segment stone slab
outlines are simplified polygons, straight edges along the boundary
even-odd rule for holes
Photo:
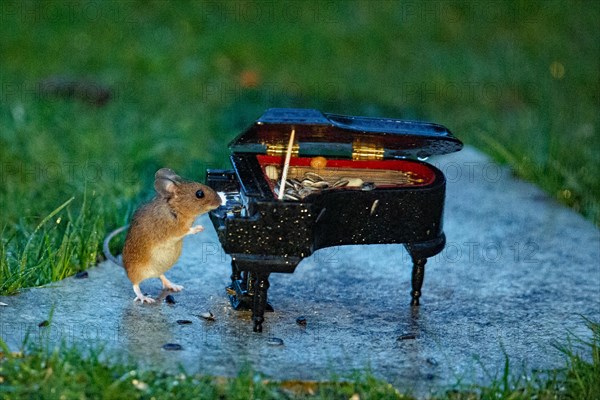
[[[189,371],[224,376],[233,375],[247,365],[275,379],[325,379],[367,369],[403,390],[422,397],[449,387],[460,380],[464,383],[485,383],[491,379],[489,373],[501,372],[507,355],[515,367],[540,370],[564,366],[564,358],[552,345],[564,342],[568,332],[589,338],[581,316],[600,321],[600,232],[592,223],[557,203],[533,185],[513,178],[510,172],[470,146],[462,151],[430,161],[445,172],[448,182],[445,217],[446,249],[427,263],[421,306],[414,311],[409,305],[411,262],[402,245],[347,246],[319,250],[300,264],[294,274],[272,274],[269,295],[276,312],[267,314],[264,333],[253,333],[249,313],[231,310],[225,291],[230,275],[230,257],[223,253],[207,216],[199,218],[206,231],[185,239],[183,257],[168,274],[172,281],[186,286],[184,292],[173,294],[177,304],[142,305],[132,302],[134,294],[122,269],[107,261],[89,270],[89,279],[72,278],[40,288],[25,290],[17,296],[0,297],[7,306],[0,307],[0,336],[12,347],[17,349],[28,331],[32,337],[90,345],[104,344],[107,353],[135,360],[143,366],[176,371],[180,365]],[[159,280],[143,282],[142,289],[154,296],[161,294]],[[182,351],[166,351],[161,347],[166,343],[179,343]],[[53,309],[51,327],[40,328],[37,324],[47,319]],[[199,314],[212,311],[215,321],[203,320]],[[284,345],[274,345],[268,340],[274,336],[283,340]],[[298,316],[306,317],[306,327],[295,324]],[[192,324],[180,325],[177,320],[190,320]]]

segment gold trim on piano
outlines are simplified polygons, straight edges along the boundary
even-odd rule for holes
[[[272,156],[282,156],[286,154],[287,150],[287,144],[279,143],[266,143],[266,151],[267,155]],[[292,156],[298,156],[299,152],[299,143],[294,143],[292,150]]]
[[[384,156],[384,148],[380,145],[374,143],[370,143],[364,142],[360,140],[356,140],[353,142],[352,159],[355,160],[383,160]]]

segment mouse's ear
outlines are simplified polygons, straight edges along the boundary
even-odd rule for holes
[[[155,179],[154,186],[157,193],[164,197],[171,197],[175,193],[176,189],[177,183],[169,179],[163,178]]]
[[[156,191],[161,195],[167,197],[171,197],[175,191],[177,185],[182,179],[177,175],[170,169],[166,168],[162,168],[156,172],[155,177],[155,181],[154,186]]]
[[[172,170],[168,168],[161,168],[156,172],[155,177],[156,180],[161,179],[168,179],[177,183],[181,182],[181,178]]]

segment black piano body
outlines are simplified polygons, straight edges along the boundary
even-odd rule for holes
[[[442,225],[445,194],[445,178],[440,170],[419,159],[460,150],[463,144],[441,125],[421,122],[324,114],[316,110],[296,109],[270,109],[250,127],[230,143],[232,170],[208,170],[206,184],[226,195],[226,203],[209,214],[225,252],[232,256],[231,284],[227,289],[233,308],[252,310],[255,331],[261,332],[265,311],[273,310],[267,300],[270,272],[292,273],[301,260],[320,248],[354,244],[403,244],[413,260],[411,305],[418,306],[427,258],[444,250],[445,238]],[[266,168],[275,168],[280,175],[292,129],[296,136],[288,169],[297,183],[306,172],[341,177],[342,184],[349,180],[363,184],[352,186],[330,187],[313,191],[301,198],[278,199],[278,182]],[[316,157],[325,157],[326,165],[323,169],[311,166]],[[344,178],[345,175],[365,178]]]

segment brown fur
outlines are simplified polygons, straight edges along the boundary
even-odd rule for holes
[[[183,180],[170,170],[161,168],[156,174],[155,187],[158,195],[150,202],[140,207],[134,214],[125,242],[123,253],[123,263],[130,281],[136,286],[145,279],[159,277],[172,267],[180,256],[184,237],[201,231],[202,227],[191,227],[196,217],[220,206],[220,199],[214,190],[202,184]],[[204,192],[204,198],[197,198],[196,193],[199,189]]]

